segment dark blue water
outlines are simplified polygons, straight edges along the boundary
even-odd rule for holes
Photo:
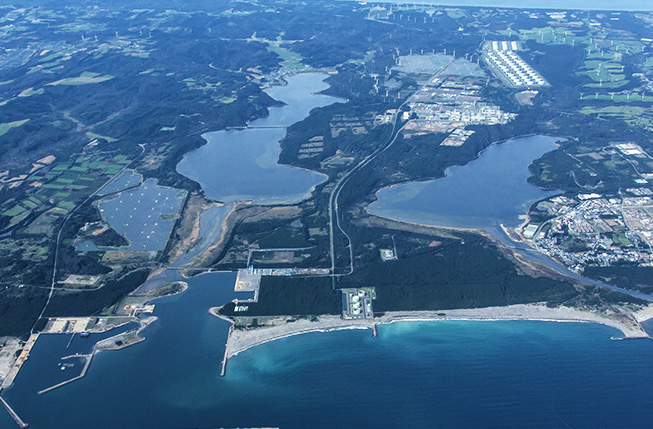
[[[62,357],[71,356],[78,353],[87,354],[91,352],[94,345],[100,340],[114,336],[126,331],[138,328],[138,323],[130,323],[100,334],[91,334],[85,339],[76,334],[70,342],[72,334],[45,334],[41,335],[31,351],[29,360],[21,367],[20,379],[37,380],[32,386],[38,390],[44,389],[77,376],[81,373],[85,361],[77,358],[61,360]],[[66,368],[61,370],[62,365]]]
[[[369,330],[306,334],[266,343],[230,359],[226,378],[218,377],[228,324],[208,314],[208,308],[233,299],[234,273],[214,273],[193,278],[186,293],[157,300],[155,314],[160,318],[143,332],[148,340],[119,352],[101,352],[96,356],[86,378],[41,396],[35,393],[52,370],[46,358],[31,370],[20,373],[15,386],[2,394],[33,428],[116,428],[241,427],[280,426],[285,428],[384,427],[647,427],[650,423],[653,341],[610,341],[610,336],[619,334],[615,329],[593,324],[538,322],[407,322],[379,327],[379,338],[373,339]]]
[[[501,223],[507,226],[516,227],[520,224],[519,216],[527,213],[529,207],[533,202],[555,194],[555,192],[545,191],[528,184],[527,179],[531,174],[527,168],[533,161],[545,153],[556,149],[556,138],[544,136],[532,136],[513,139],[500,144],[491,145],[474,160],[465,165],[451,167],[446,170],[446,177],[434,180],[418,182],[411,182],[383,189],[377,193],[378,200],[369,206],[369,211],[377,215],[405,221],[431,225],[470,228],[488,228]]]

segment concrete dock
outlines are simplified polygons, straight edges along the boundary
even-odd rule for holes
[[[0,389],[6,388],[10,387],[13,383],[15,378],[20,370],[25,361],[29,358],[29,354],[32,348],[36,342],[38,338],[39,334],[32,334],[29,338],[24,346],[22,351],[13,366],[0,386]]]
[[[0,401],[5,409],[20,428],[28,428],[29,424],[25,423],[3,398],[0,395]]]
[[[226,373],[226,369],[228,358],[228,350],[227,345],[228,347],[229,336],[230,336],[233,329],[233,325],[231,326],[230,326],[227,338],[227,343],[225,343],[225,349],[220,375],[222,377],[224,377]]]
[[[86,361],[80,375],[77,376],[37,392],[40,395],[44,394],[70,383],[82,378],[85,376],[93,358],[95,353],[95,346],[92,352],[87,355],[72,355],[62,358],[62,360],[66,359],[75,358],[85,358]]]
[[[66,347],[67,349],[69,348],[71,344],[74,339],[75,335],[74,331],[73,334],[72,334],[70,339]]]

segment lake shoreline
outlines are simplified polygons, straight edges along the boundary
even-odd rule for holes
[[[328,178],[327,174],[293,165],[279,164],[280,143],[286,135],[288,128],[308,117],[312,110],[345,101],[341,98],[320,94],[330,86],[325,81],[329,75],[315,72],[293,75],[284,86],[273,86],[264,91],[273,99],[283,104],[269,107],[268,116],[249,120],[244,128],[207,131],[201,135],[204,145],[184,154],[175,168],[178,173],[199,183],[206,198],[222,202],[228,205],[237,202],[249,201],[253,204],[275,205],[297,204],[309,198]],[[304,91],[303,97],[297,97],[300,91]],[[260,182],[265,182],[267,186],[261,187]],[[231,157],[224,157],[228,151]],[[234,165],[238,165],[238,170],[234,170]]]
[[[550,150],[543,149],[542,154],[530,160],[525,168],[527,176],[523,179],[526,184],[531,174],[527,167],[544,154],[557,149],[566,137],[544,134],[525,134],[492,142],[477,153],[475,157],[465,163],[447,166],[441,176],[433,177],[424,177],[414,180],[401,181],[375,190],[373,199],[363,208],[366,214],[393,220],[425,226],[434,226],[454,229],[458,228],[472,230],[479,230],[487,226],[480,225],[476,223],[468,226],[444,225],[451,222],[443,219],[435,220],[425,218],[423,213],[420,217],[420,212],[432,213],[428,206],[418,211],[404,208],[406,204],[412,202],[428,191],[433,192],[433,185],[463,177],[460,172],[470,168],[470,164],[487,162],[484,154],[493,153],[508,144],[533,139],[545,139],[551,141],[553,146]],[[460,216],[470,219],[480,218],[493,220],[504,225],[509,220],[489,215],[485,212],[472,215],[465,211],[457,215],[447,214],[441,216],[444,218],[454,219],[454,224],[460,224]],[[387,192],[397,192],[402,188],[412,191],[416,194],[407,199],[394,197]],[[550,190],[529,184],[528,189],[532,188],[542,192],[561,192],[557,190]],[[534,202],[547,197],[532,195]],[[543,144],[537,141],[531,144]],[[419,188],[409,188],[412,186],[419,186]],[[419,219],[414,219],[416,214]],[[388,212],[396,212],[390,215]],[[401,213],[396,213],[398,209]],[[407,219],[412,217],[412,221]]]

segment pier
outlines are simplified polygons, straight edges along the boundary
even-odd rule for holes
[[[31,334],[30,338],[27,341],[24,346],[22,351],[13,366],[0,386],[0,389],[6,388],[10,387],[13,383],[15,378],[20,370],[25,361],[29,358],[29,354],[36,341],[38,338],[39,334]]]
[[[5,400],[1,395],[0,397],[0,401],[5,409],[20,428],[28,428],[29,424],[25,423],[11,407]]]
[[[625,336],[627,337],[620,337],[612,336],[609,338],[613,341],[632,340],[642,340],[640,339],[649,340],[653,340],[650,336],[646,335],[641,335],[643,336],[637,336],[631,337]]]
[[[227,341],[225,344],[225,350],[221,368],[220,377],[224,377],[226,373],[226,369],[228,358],[228,346],[229,336],[230,336],[233,329],[233,325],[231,325],[228,332]]]
[[[377,323],[374,323],[372,324],[373,338],[375,338],[377,337]]]
[[[73,355],[67,356],[62,358],[62,360],[74,358],[85,358],[86,361],[80,375],[77,376],[37,392],[40,395],[44,394],[70,383],[82,378],[85,376],[95,353],[95,345],[91,353],[86,355]]]
[[[69,348],[71,344],[74,339],[75,335],[75,332],[72,333],[74,334],[72,334],[70,339],[66,347],[67,350]]]

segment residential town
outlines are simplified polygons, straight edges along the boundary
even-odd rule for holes
[[[529,223],[522,229],[522,234],[535,247],[561,262],[574,271],[580,272],[588,265],[609,266],[619,264],[649,265],[653,263],[653,199],[649,195],[653,194],[649,188],[630,188],[623,191],[624,197],[611,197],[598,194],[578,194],[574,199],[560,196],[538,203],[534,210],[544,212],[553,217],[541,224]],[[637,196],[647,192],[647,196]]]

